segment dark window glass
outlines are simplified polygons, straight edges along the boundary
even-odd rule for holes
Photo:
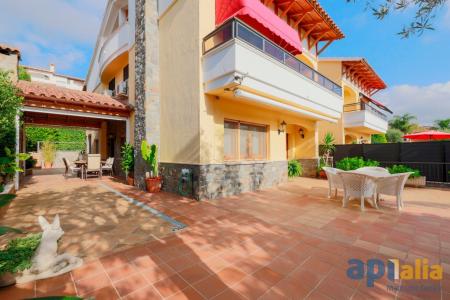
[[[123,72],[123,79],[124,81],[128,80],[129,76],[129,67],[128,65],[124,67]]]
[[[108,89],[112,91],[116,90],[115,89],[115,78],[114,78],[109,82],[108,87]]]

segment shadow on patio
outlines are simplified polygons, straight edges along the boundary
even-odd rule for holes
[[[213,201],[197,202],[171,194],[163,193],[151,195],[107,179],[102,182],[122,193],[134,198],[188,225],[183,231],[93,260],[70,274],[0,291],[1,296],[13,299],[19,295],[33,296],[37,295],[76,294],[86,297],[95,296],[99,299],[127,298],[132,299],[157,299],[170,297],[176,299],[217,299],[332,298],[390,298],[403,297],[406,292],[387,291],[386,284],[401,285],[383,278],[377,281],[374,288],[368,288],[364,281],[351,280],[346,276],[347,262],[350,258],[368,259],[377,258],[384,260],[397,257],[403,262],[411,262],[418,257],[427,257],[431,262],[441,262],[447,273],[450,259],[450,223],[447,210],[432,208],[435,203],[443,205],[450,192],[407,189],[405,199],[406,210],[399,214],[390,199],[385,200],[380,211],[369,208],[362,214],[358,207],[342,208],[339,200],[326,199],[326,181],[301,178],[276,188]],[[416,293],[412,296],[440,299],[448,292],[448,281],[444,275],[444,280],[438,283],[427,281],[421,283],[434,286],[436,290]],[[136,217],[129,215],[128,223],[137,223]]]

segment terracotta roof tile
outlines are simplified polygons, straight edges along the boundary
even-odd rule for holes
[[[17,54],[20,60],[20,49],[9,45],[0,43],[0,51],[7,51],[5,52],[10,53]]]
[[[56,101],[60,100],[65,102],[69,101],[79,105],[93,106],[105,106],[105,108],[112,108],[120,110],[130,110],[127,104],[123,102],[106,95],[91,92],[81,91],[60,87],[55,85],[36,82],[18,81],[17,87],[21,89],[24,97],[36,97],[45,98],[52,101]]]

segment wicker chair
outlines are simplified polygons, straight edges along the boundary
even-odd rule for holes
[[[405,173],[392,174],[387,177],[385,177],[376,180],[377,186],[377,197],[376,201],[379,202],[380,194],[396,196],[397,208],[399,210],[403,209],[403,204],[402,195],[406,182],[410,175],[414,173],[409,172]]]
[[[95,178],[97,176],[101,178],[102,174],[101,159],[100,154],[88,154],[87,157],[87,165],[85,169],[85,179],[87,179],[89,175],[90,174],[94,174]]]
[[[373,207],[378,208],[375,198],[376,189],[376,185],[374,181],[365,175],[356,173],[348,172],[338,172],[338,175],[342,180],[344,188],[343,207],[346,207],[350,199],[351,198],[355,198],[360,199],[361,203],[361,211],[364,211],[365,198],[372,198]]]
[[[322,169],[324,170],[327,176],[328,183],[329,185],[328,198],[331,198],[331,194],[333,189],[334,189],[334,195],[335,199],[337,197],[338,189],[344,189],[341,177],[337,174],[342,170],[330,167],[323,167]]]

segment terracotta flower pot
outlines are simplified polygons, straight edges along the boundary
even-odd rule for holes
[[[319,173],[319,178],[323,179],[327,179],[326,172],[324,170],[320,170]]]
[[[48,169],[51,168],[52,168],[53,163],[51,162],[44,162],[44,168]]]
[[[155,193],[160,192],[161,188],[162,178],[160,177],[154,177],[152,178],[147,178],[145,179],[146,183],[147,191],[151,193]]]
[[[127,179],[127,184],[131,186],[134,186],[134,178],[130,176],[128,176]]]

